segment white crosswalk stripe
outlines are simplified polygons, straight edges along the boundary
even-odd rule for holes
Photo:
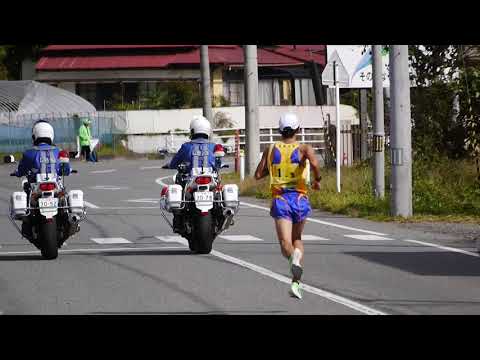
[[[188,246],[188,241],[185,239],[179,236],[155,236],[156,238],[160,240],[168,243],[172,243],[172,242],[181,244],[185,246]]]
[[[375,235],[345,235],[343,236],[359,240],[372,241],[393,240],[394,239],[379,236]]]
[[[131,243],[129,240],[122,238],[91,238],[91,240],[99,244],[122,244]]]
[[[218,237],[228,241],[232,241],[236,242],[236,241],[240,242],[243,241],[262,241],[264,240],[250,235],[221,235]]]
[[[305,241],[329,241],[329,239],[321,237],[314,235],[302,235],[302,240]]]

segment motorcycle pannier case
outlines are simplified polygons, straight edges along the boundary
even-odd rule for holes
[[[182,187],[179,185],[168,185],[168,190],[166,194],[166,203],[168,208],[173,209],[177,209],[181,207],[182,205]]]
[[[12,216],[16,219],[19,220],[24,216],[26,215],[27,207],[27,195],[26,193],[22,191],[23,192],[15,192],[12,194],[11,201]]]
[[[238,203],[238,186],[235,184],[227,184],[223,186],[223,191],[222,195],[223,195],[224,206],[226,207],[233,208],[237,208],[239,204]]]
[[[70,211],[72,213],[83,213],[84,209],[83,192],[84,191],[78,190],[70,190],[68,193],[68,199]]]

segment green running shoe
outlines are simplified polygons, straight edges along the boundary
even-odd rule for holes
[[[290,294],[294,297],[299,298],[297,299],[302,299],[302,291],[300,285],[301,284],[297,281],[293,281],[291,285],[291,287]]]

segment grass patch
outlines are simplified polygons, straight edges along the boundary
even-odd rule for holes
[[[376,199],[373,195],[373,176],[372,169],[367,162],[350,168],[342,168],[342,191],[339,195],[336,191],[336,177],[334,169],[322,169],[322,176],[321,191],[316,192],[308,191],[312,207],[339,214],[370,219],[378,221],[417,222],[432,222],[436,221],[480,224],[480,186],[476,180],[476,168],[473,161],[441,159],[435,162],[414,162],[413,171],[413,204],[414,216],[407,219],[390,216],[390,195],[387,190],[386,197],[382,200]],[[268,187],[268,178],[257,182],[252,178],[248,178],[241,183],[237,174],[224,174],[224,182],[238,183],[242,196],[253,196],[257,198],[266,199],[270,198]],[[390,170],[387,166],[386,189],[390,189]]]

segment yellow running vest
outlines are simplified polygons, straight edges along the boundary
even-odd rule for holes
[[[301,156],[298,143],[286,144],[282,142],[277,142],[270,146],[268,157],[268,167],[270,175],[270,186],[273,195],[279,195],[286,192],[293,191],[305,194],[307,192],[306,179],[306,174],[305,161],[300,162]]]

